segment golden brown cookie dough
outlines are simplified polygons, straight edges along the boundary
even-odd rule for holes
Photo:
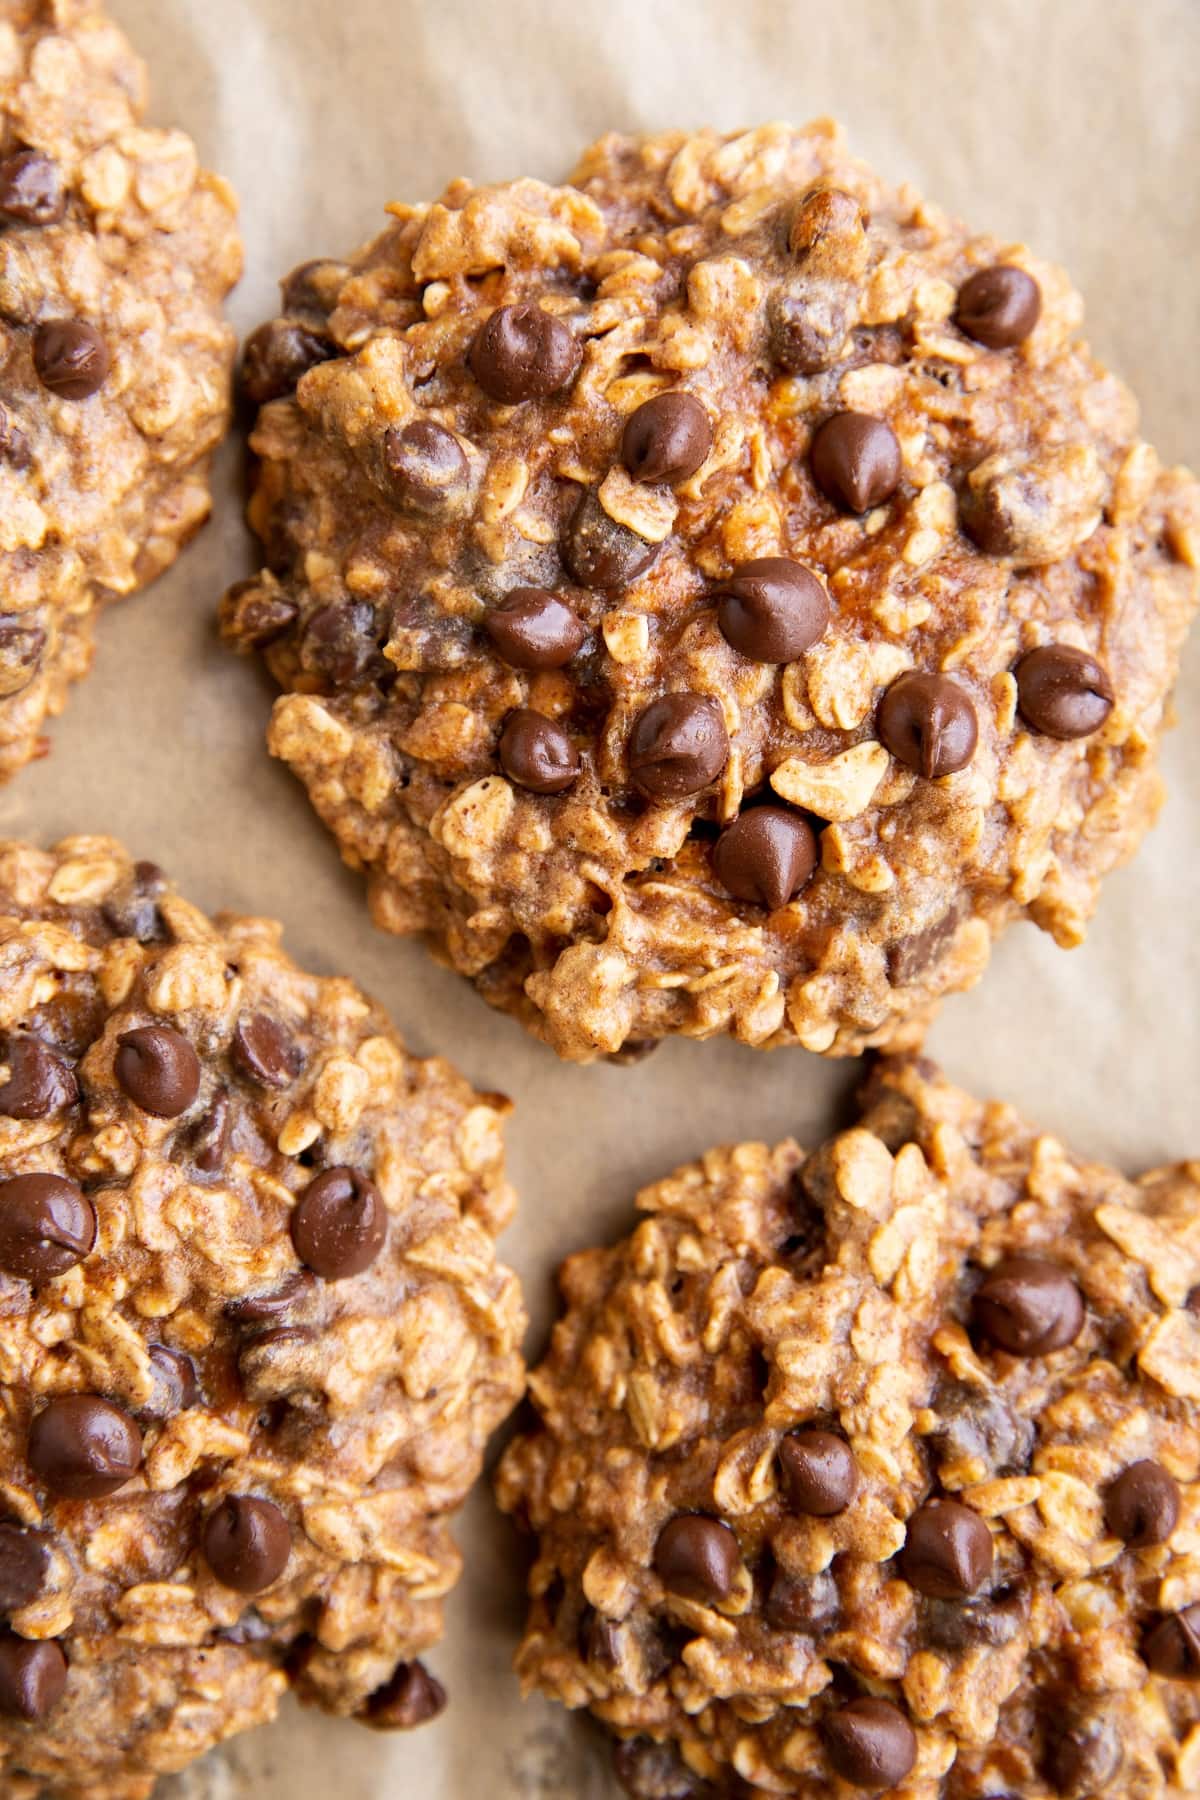
[[[644,1218],[621,1244],[572,1256],[561,1271],[565,1313],[530,1384],[542,1426],[510,1446],[499,1472],[500,1503],[537,1533],[530,1617],[517,1664],[525,1686],[595,1713],[618,1734],[617,1774],[634,1800],[785,1795],[811,1800],[885,1792],[903,1800],[1133,1800],[1193,1795],[1200,1784],[1200,1165],[1162,1169],[1135,1181],[1079,1159],[1001,1104],[978,1104],[919,1060],[891,1059],[871,1073],[859,1122],[809,1154],[792,1142],[720,1148],[639,1195]]]
[[[233,195],[225,182],[198,167],[195,147],[181,131],[144,128],[145,72],[124,37],[95,0],[5,0],[0,16],[0,780],[43,751],[43,721],[63,710],[69,685],[90,667],[94,612],[161,574],[209,514],[209,458],[227,428],[234,339],[219,310],[242,267]]]
[[[306,1701],[382,1728],[413,1726],[441,1710],[443,1691],[416,1657],[441,1636],[443,1599],[460,1570],[447,1519],[478,1475],[485,1439],[522,1392],[522,1304],[514,1276],[495,1261],[494,1238],[512,1210],[502,1162],[502,1098],[475,1094],[447,1062],[410,1058],[384,1014],[349,981],[309,976],[286,957],[272,921],[198,912],[148,863],[133,863],[111,838],[71,838],[48,852],[0,844],[0,1790],[7,1800],[145,1800],[159,1773],[178,1769],[225,1737],[270,1718],[288,1687]]]
[[[1197,587],[1200,500],[1189,476],[1160,469],[1127,391],[1094,361],[1080,335],[1081,303],[1062,272],[1021,248],[974,235],[911,191],[884,185],[821,123],[738,133],[601,139],[566,186],[454,184],[434,206],[394,206],[390,228],[349,262],[305,265],[284,284],[283,314],[252,337],[245,360],[260,469],[250,511],[268,567],[226,599],[223,629],[236,647],[260,649],[280,685],[269,745],[300,776],[348,862],[367,873],[373,917],[388,930],[426,933],[436,952],[566,1057],[583,1060],[679,1032],[844,1053],[913,1036],[939,995],[974,982],[1003,926],[1025,915],[1069,945],[1080,941],[1104,873],[1132,852],[1160,803],[1155,751]]]

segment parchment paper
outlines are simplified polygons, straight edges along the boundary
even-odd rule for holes
[[[1196,325],[1200,309],[1200,7],[1195,0],[461,0],[110,0],[152,67],[155,120],[184,125],[240,192],[249,263],[233,312],[243,331],[274,311],[275,280],[307,257],[344,253],[380,226],[385,200],[432,198],[451,176],[559,178],[600,131],[840,115],[858,152],[985,227],[1028,240],[1069,265],[1088,299],[1092,340],[1142,395],[1147,433],[1167,458],[1200,462]],[[166,580],[103,619],[96,667],[53,732],[53,755],[0,794],[0,830],[45,841],[72,831],[111,831],[170,868],[196,902],[281,916],[292,953],[317,969],[347,972],[381,998],[416,1050],[447,1052],[480,1084],[506,1089],[519,1104],[509,1141],[523,1209],[503,1248],[526,1282],[536,1352],[552,1311],[551,1270],[568,1250],[624,1230],[634,1188],[722,1139],[818,1135],[855,1072],[798,1051],[750,1052],[727,1043],[669,1045],[636,1069],[563,1067],[414,946],[373,933],[357,888],[293,779],[266,756],[262,739],[271,696],[267,680],[214,643],[211,620],[218,593],[251,566],[241,515],[238,447],[228,445],[220,469],[217,519]],[[961,1082],[1010,1099],[1080,1149],[1135,1169],[1200,1152],[1197,910],[1200,824],[1200,637],[1180,683],[1181,724],[1165,754],[1172,796],[1165,818],[1134,866],[1110,880],[1089,944],[1068,956],[1030,927],[1009,934],[980,990],[947,1003],[931,1047]],[[509,1666],[520,1617],[521,1551],[481,1489],[460,1521],[468,1569],[450,1604],[448,1638],[429,1660],[451,1689],[452,1707],[435,1726],[389,1739],[288,1706],[276,1727],[240,1740],[167,1788],[163,1800],[475,1800],[606,1800],[615,1792],[596,1735],[543,1703],[520,1704]]]

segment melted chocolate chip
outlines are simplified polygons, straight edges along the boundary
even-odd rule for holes
[[[468,358],[470,369],[480,387],[492,399],[507,405],[551,397],[564,389],[577,376],[582,355],[578,341],[563,322],[534,304],[520,304],[501,307],[489,317],[473,339]]]
[[[1061,1266],[1044,1258],[1022,1255],[1003,1260],[986,1278],[974,1296],[974,1318],[982,1334],[997,1347],[1019,1356],[1041,1356],[1070,1345],[1077,1338],[1084,1322],[1083,1300],[1077,1285]]]
[[[111,357],[106,343],[94,326],[82,319],[51,320],[38,327],[34,337],[33,356],[36,371],[43,385],[60,398],[72,401],[82,401],[95,395],[107,379],[111,366]]]
[[[936,674],[909,672],[898,677],[886,691],[877,709],[876,726],[881,742],[898,761],[927,779],[940,779],[959,771],[971,761],[977,745],[978,727],[974,704],[961,686],[950,678]]]
[[[507,717],[499,744],[499,759],[505,774],[519,786],[541,795],[558,795],[570,788],[579,776],[581,765],[579,752],[569,735],[559,724],[530,708],[519,708]]]
[[[1142,1646],[1142,1656],[1151,1670],[1166,1679],[1200,1680],[1200,1602],[1160,1621],[1147,1633]]]
[[[969,903],[964,897],[954,903],[942,916],[924,930],[907,935],[888,947],[887,962],[889,980],[894,985],[904,985],[915,981],[937,964],[957,933],[958,926],[969,913]]]
[[[529,670],[545,670],[563,667],[578,653],[587,636],[587,629],[575,613],[554,594],[544,589],[521,587],[510,591],[501,603],[484,617],[484,629],[501,659],[511,667]]]
[[[717,878],[731,895],[750,904],[764,905],[773,910],[786,904],[805,887],[815,870],[820,852],[815,832],[805,819],[781,806],[760,806],[743,813],[722,833],[713,850],[713,868]]]
[[[51,1641],[33,1642],[9,1633],[0,1635],[0,1716],[19,1719],[32,1724],[40,1723],[50,1715],[65,1691],[68,1673],[67,1659],[58,1643]]]
[[[1086,652],[1070,646],[1053,644],[1037,648],[1025,655],[1016,667],[1019,712],[1027,724],[1040,733],[1063,741],[1090,736],[1105,723],[1116,701],[1111,681],[1104,667]]]
[[[993,1568],[994,1550],[991,1532],[979,1514],[963,1504],[951,1500],[932,1500],[917,1510],[908,1521],[906,1541],[900,1560],[905,1581],[926,1596],[945,1600],[969,1598],[981,1588]]]
[[[409,1730],[429,1722],[443,1711],[447,1703],[446,1689],[418,1660],[399,1664],[388,1682],[369,1697],[365,1717],[366,1723],[376,1729],[389,1730]]]
[[[943,1462],[980,1461],[990,1477],[1028,1473],[1036,1434],[1032,1422],[1023,1418],[997,1394],[966,1385],[946,1381],[939,1386],[934,1406],[939,1420],[931,1439]]]
[[[298,1256],[306,1266],[327,1281],[338,1281],[361,1273],[375,1261],[387,1237],[387,1212],[377,1186],[359,1171],[340,1165],[318,1175],[303,1192],[291,1216],[291,1237]]]
[[[223,633],[249,648],[261,650],[275,642],[289,630],[298,616],[298,606],[280,592],[264,586],[261,578],[251,578],[234,584],[228,591],[222,604],[221,620]]]
[[[194,1103],[200,1088],[201,1066],[195,1050],[186,1037],[170,1026],[145,1026],[120,1034],[113,1071],[121,1088],[142,1110],[160,1118],[177,1118]]]
[[[678,484],[695,474],[711,452],[714,431],[708,414],[697,398],[685,392],[673,391],[658,395],[640,405],[628,418],[622,435],[621,460],[629,473],[637,482]]]
[[[1181,1508],[1181,1495],[1178,1483],[1158,1462],[1143,1459],[1127,1467],[1108,1488],[1105,1501],[1105,1520],[1109,1530],[1136,1550],[1168,1541],[1178,1522]]]
[[[329,338],[292,319],[278,318],[262,325],[246,340],[241,371],[241,388],[252,404],[260,406],[292,394],[305,374],[312,368],[339,355],[339,351]]]
[[[722,709],[713,698],[692,693],[669,693],[648,705],[636,718],[629,742],[628,763],[636,786],[652,800],[679,800],[700,792],[718,778],[728,761],[729,742]]]
[[[259,1013],[239,1019],[234,1034],[232,1047],[234,1061],[243,1073],[259,1085],[280,1089],[289,1086],[303,1068],[303,1057],[299,1047],[282,1026],[267,1014]]]
[[[167,889],[167,878],[158,866],[147,860],[136,864],[128,881],[106,897],[102,909],[104,920],[117,935],[134,939],[143,944],[164,940],[167,934],[158,902]]]
[[[40,1119],[75,1103],[78,1098],[78,1085],[73,1069],[35,1037],[15,1037],[10,1039],[3,1056],[9,1071],[7,1080],[0,1087],[0,1115],[21,1120]]]
[[[659,1534],[654,1551],[654,1567],[667,1590],[709,1607],[729,1598],[742,1565],[741,1553],[736,1536],[730,1528],[720,1521],[698,1515],[681,1515],[669,1521]]]
[[[990,348],[1003,349],[1014,347],[1030,335],[1037,323],[1041,312],[1041,293],[1037,282],[1024,271],[1010,265],[998,265],[992,268],[978,271],[967,279],[959,290],[955,322],[966,335]]]
[[[384,461],[396,497],[409,511],[434,516],[465,495],[469,477],[469,466],[465,453],[454,434],[433,420],[418,418],[403,426],[390,426],[384,436]]]
[[[0,697],[9,697],[23,691],[39,673],[46,644],[46,631],[39,625],[29,622],[18,615],[0,615]]]
[[[36,1599],[42,1591],[48,1570],[50,1537],[42,1532],[5,1523],[0,1525],[0,1614],[8,1614],[27,1605]]]
[[[853,412],[841,412],[826,420],[814,435],[811,451],[811,469],[816,486],[831,502],[845,512],[861,515],[888,500],[896,491],[902,476],[902,459],[899,443],[891,427],[881,419]]]
[[[136,1474],[141,1462],[142,1438],[137,1425],[124,1410],[95,1395],[71,1395],[54,1399],[34,1417],[29,1434],[27,1456],[30,1466],[44,1486],[57,1496],[74,1500],[98,1499],[113,1494]]]
[[[216,1173],[223,1167],[232,1125],[231,1109],[228,1095],[223,1089],[215,1092],[207,1109],[188,1136],[187,1147],[195,1168],[206,1175]]]
[[[1095,1713],[1058,1723],[1051,1736],[1047,1759],[1047,1771],[1057,1793],[1067,1800],[1083,1800],[1084,1795],[1090,1797],[1105,1789],[1120,1768],[1123,1758],[1121,1742],[1115,1723]]]
[[[57,1278],[82,1261],[94,1246],[97,1226],[94,1208],[75,1182],[54,1174],[35,1172],[0,1180],[0,1271],[32,1284]]]
[[[901,1710],[891,1702],[876,1698],[857,1699],[826,1716],[822,1733],[829,1759],[836,1773],[854,1786],[878,1790],[896,1787],[910,1773],[916,1761],[917,1747],[915,1733]]]
[[[148,1355],[156,1376],[156,1388],[154,1398],[141,1409],[148,1418],[164,1420],[195,1405],[199,1396],[199,1386],[194,1364],[186,1354],[167,1346],[155,1344],[148,1347]]]
[[[772,1629],[819,1637],[834,1629],[840,1614],[840,1599],[836,1583],[830,1574],[823,1573],[802,1581],[794,1579],[778,1568],[772,1580],[765,1608],[766,1621]]]
[[[283,314],[308,314],[319,320],[327,319],[335,309],[340,290],[350,273],[346,264],[329,259],[309,260],[296,267],[280,285]]]
[[[611,591],[626,587],[648,570],[658,555],[660,546],[646,541],[633,531],[610,517],[594,494],[585,491],[576,507],[560,547],[562,560],[569,574],[582,587]]]
[[[0,159],[0,222],[40,227],[60,222],[66,214],[66,197],[57,165],[45,155],[30,148],[13,152]]]
[[[298,1270],[291,1273],[274,1289],[262,1294],[244,1296],[226,1303],[224,1310],[225,1317],[236,1326],[253,1329],[261,1325],[274,1325],[291,1310],[309,1298],[316,1286],[314,1275],[306,1270]]]
[[[223,1585],[243,1594],[258,1593],[273,1584],[283,1573],[290,1558],[292,1543],[291,1529],[282,1511],[271,1501],[254,1497],[229,1496],[212,1512],[204,1525],[202,1539],[204,1556],[213,1574]]]
[[[822,637],[832,615],[828,594],[816,575],[797,561],[769,556],[742,563],[717,590],[719,628],[727,642],[747,659],[768,664],[784,664],[794,661]]]
[[[820,1430],[803,1430],[785,1436],[780,1443],[779,1458],[786,1502],[793,1513],[818,1517],[830,1517],[839,1514],[849,1506],[857,1491],[859,1483],[858,1469],[850,1448],[843,1439],[832,1433]]]
[[[320,675],[335,689],[348,686],[368,674],[373,675],[388,667],[379,650],[380,623],[374,608],[365,601],[344,601],[319,608],[306,622],[300,641],[300,660],[304,668]]]

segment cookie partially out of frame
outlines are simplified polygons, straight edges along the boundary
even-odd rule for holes
[[[565,1313],[530,1384],[542,1425],[509,1448],[499,1474],[500,1502],[537,1534],[528,1624],[517,1662],[524,1684],[603,1719],[617,1736],[616,1773],[633,1800],[822,1800],[885,1793],[899,1800],[1174,1800],[1200,1787],[1200,1165],[1162,1169],[1135,1182],[1083,1160],[1000,1104],[978,1104],[918,1060],[891,1059],[871,1075],[859,1123],[808,1154],[794,1143],[719,1148],[639,1195],[644,1219],[623,1243],[570,1257],[561,1274]]]
[[[1001,929],[1027,916],[1068,946],[1080,941],[1106,871],[1132,853],[1160,803],[1155,753],[1197,587],[1200,504],[1191,478],[1159,467],[1126,389],[1095,362],[1081,336],[1081,302],[1062,272],[1020,247],[977,235],[851,158],[833,126],[600,140],[566,186],[454,184],[434,206],[394,206],[390,228],[349,261],[307,264],[284,283],[282,314],[249,340],[245,388],[261,406],[252,514],[267,566],[225,601],[224,630],[236,647],[260,650],[280,685],[269,745],[300,776],[348,862],[367,873],[373,918],[390,931],[419,932],[484,994],[570,1058],[587,1059],[678,1032],[843,1053],[911,1037],[939,996],[976,980]]]
[[[43,723],[63,709],[69,685],[88,672],[96,611],[161,574],[209,514],[208,463],[228,424],[234,341],[220,306],[242,267],[233,196],[226,183],[199,167],[193,142],[180,131],[144,128],[145,74],[127,41],[95,0],[5,0],[0,7],[0,780],[43,751]]]
[[[511,1211],[499,1133],[505,1101],[475,1093],[445,1061],[412,1059],[383,1014],[350,981],[309,976],[285,956],[271,921],[198,912],[148,863],[135,863],[109,838],[74,838],[45,853],[11,842],[0,847],[0,1785],[6,1800],[146,1800],[158,1774],[178,1769],[225,1737],[270,1718],[288,1687],[306,1701],[381,1728],[417,1725],[440,1710],[445,1694],[417,1657],[441,1635],[443,1599],[460,1570],[447,1519],[477,1476],[486,1438],[522,1392],[522,1307],[515,1278],[495,1260],[494,1236]]]

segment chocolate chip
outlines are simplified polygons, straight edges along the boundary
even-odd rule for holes
[[[1195,1680],[1200,1679],[1200,1603],[1194,1603],[1176,1614],[1163,1619],[1150,1629],[1143,1642],[1142,1655],[1151,1670],[1164,1678]]]
[[[0,1636],[0,1716],[20,1719],[33,1724],[42,1722],[60,1701],[66,1686],[68,1671],[67,1659],[58,1643],[51,1641],[33,1642],[9,1633]]]
[[[31,1468],[51,1493],[72,1500],[98,1499],[113,1494],[136,1474],[141,1462],[142,1438],[136,1423],[122,1409],[97,1396],[76,1394],[54,1399],[34,1417],[29,1434],[27,1457]]]
[[[46,631],[39,625],[31,623],[17,615],[0,615],[0,697],[9,697],[23,691],[39,673],[46,644]]]
[[[1105,1520],[1109,1530],[1133,1548],[1141,1548],[1166,1542],[1174,1530],[1180,1516],[1181,1496],[1178,1484],[1166,1469],[1153,1460],[1141,1460],[1127,1467],[1109,1486],[1105,1501]]]
[[[780,1443],[779,1457],[787,1505],[793,1513],[821,1517],[835,1516],[847,1508],[856,1494],[859,1482],[858,1470],[851,1449],[841,1437],[823,1430],[803,1430],[785,1436]]]
[[[836,260],[840,265],[848,261],[853,266],[846,272],[856,272],[864,263],[864,241],[869,219],[860,201],[846,190],[831,186],[818,186],[808,191],[800,200],[791,216],[788,232],[788,248],[801,264],[808,261],[824,251],[837,250]]]
[[[700,1781],[685,1768],[673,1747],[644,1738],[637,1738],[616,1744],[613,1753],[613,1770],[618,1783],[631,1800],[696,1800],[702,1790]]]
[[[978,1592],[992,1571],[994,1555],[993,1537],[984,1520],[969,1507],[951,1500],[935,1499],[922,1506],[910,1517],[900,1566],[907,1582],[925,1596],[941,1599],[964,1599]]]
[[[14,1037],[8,1042],[3,1059],[9,1070],[8,1078],[0,1087],[0,1115],[21,1120],[40,1119],[75,1103],[78,1098],[78,1084],[73,1069],[35,1037]]]
[[[969,901],[964,897],[954,903],[942,916],[922,931],[909,934],[889,946],[887,953],[888,978],[893,985],[904,985],[915,981],[941,960],[942,953],[954,939],[959,925],[970,911]]]
[[[628,586],[648,569],[656,559],[661,546],[646,541],[635,532],[610,517],[593,493],[585,492],[573,514],[560,548],[562,560],[571,577],[581,586],[592,589],[615,590]]]
[[[119,1034],[113,1071],[121,1088],[142,1110],[161,1118],[177,1118],[194,1103],[200,1088],[201,1066],[195,1050],[187,1038],[172,1027],[144,1026]]]
[[[1040,1356],[1072,1344],[1081,1331],[1085,1315],[1082,1297],[1075,1281],[1056,1263],[1036,1256],[1020,1255],[1003,1260],[986,1278],[974,1296],[974,1318],[981,1332],[994,1345],[1018,1356]]]
[[[33,226],[45,226],[62,221],[66,211],[66,197],[57,165],[50,158],[34,150],[26,149],[11,153],[0,160],[0,221]]]
[[[321,1277],[332,1282],[359,1274],[375,1262],[387,1235],[387,1212],[378,1188],[365,1176],[351,1167],[337,1166],[318,1175],[303,1192],[291,1216],[291,1237],[299,1259]]]
[[[281,1509],[269,1500],[244,1496],[229,1496],[209,1515],[202,1533],[203,1553],[211,1571],[221,1584],[243,1594],[258,1593],[273,1584],[283,1573],[290,1558],[292,1543],[291,1529]]]
[[[217,1173],[223,1166],[228,1145],[232,1122],[229,1098],[225,1090],[218,1090],[213,1096],[207,1109],[188,1136],[187,1147],[194,1166],[204,1174]]]
[[[409,1730],[431,1721],[445,1709],[447,1698],[445,1688],[418,1660],[399,1664],[388,1682],[371,1696],[367,1704],[366,1723],[378,1730]]]
[[[283,314],[309,314],[324,320],[335,310],[340,291],[350,273],[346,264],[329,259],[309,260],[296,267],[280,285]]]
[[[627,419],[622,436],[621,459],[630,476],[642,483],[678,483],[692,476],[706,460],[713,445],[713,427],[706,409],[694,396],[679,390],[658,395],[642,403]]]
[[[152,1400],[141,1409],[146,1416],[158,1420],[164,1420],[195,1405],[199,1396],[199,1386],[194,1365],[185,1353],[163,1345],[154,1344],[148,1347],[148,1355],[156,1376],[156,1390]]]
[[[45,1533],[8,1524],[0,1524],[0,1614],[8,1614],[29,1604],[42,1593],[48,1569],[50,1540]]]
[[[267,1014],[259,1013],[239,1019],[234,1034],[232,1047],[235,1064],[252,1080],[261,1085],[276,1088],[286,1088],[297,1077],[303,1065],[303,1057],[299,1047],[280,1024]]]
[[[670,1520],[659,1533],[654,1552],[654,1568],[668,1590],[705,1606],[712,1606],[730,1597],[742,1564],[739,1542],[732,1530],[719,1520],[685,1513]]]
[[[365,601],[341,601],[320,608],[306,621],[300,643],[300,660],[303,667],[321,675],[335,688],[347,686],[369,673],[373,675],[388,666],[379,649],[380,625],[375,609]]]
[[[23,471],[29,468],[32,460],[28,439],[5,408],[0,405],[0,461],[15,470]]]
[[[821,638],[832,614],[828,594],[815,574],[800,563],[785,558],[767,557],[742,563],[717,590],[719,628],[727,642],[741,654],[754,661],[769,664],[791,663]]]
[[[470,370],[488,397],[507,405],[556,395],[576,378],[581,362],[581,349],[571,330],[560,320],[533,303],[504,306],[493,313],[475,335],[468,356]]]
[[[414,512],[431,515],[441,512],[465,494],[469,477],[469,465],[465,454],[454,433],[432,420],[418,418],[403,426],[390,426],[384,436],[384,461],[395,493],[402,505]]]
[[[825,370],[838,360],[850,326],[845,301],[827,284],[823,284],[820,294],[773,293],[768,300],[768,341],[771,360],[787,374],[810,376]]]
[[[713,866],[716,877],[731,895],[748,903],[764,905],[773,910],[786,904],[805,886],[815,870],[819,854],[817,836],[805,819],[785,808],[771,805],[752,808],[739,816],[720,836],[713,850]]]
[[[587,629],[575,613],[553,593],[540,588],[520,587],[510,591],[501,603],[484,617],[484,629],[501,659],[511,667],[530,670],[555,669],[566,665],[577,653],[586,639]]]
[[[1056,1724],[1052,1733],[1047,1759],[1047,1772],[1057,1793],[1071,1800],[1078,1800],[1098,1794],[1115,1776],[1124,1758],[1120,1738],[1113,1722],[1095,1714]]]
[[[1024,271],[1010,265],[999,265],[977,272],[968,278],[959,289],[955,322],[966,335],[990,348],[1005,349],[1021,343],[1034,330],[1041,312],[1041,293],[1037,282]]]
[[[580,774],[581,762],[578,750],[562,726],[532,709],[522,707],[507,716],[499,743],[499,759],[504,773],[517,785],[541,795],[558,795],[571,787]]]
[[[244,348],[241,372],[241,388],[252,404],[260,406],[292,394],[305,374],[312,368],[339,355],[338,349],[328,337],[290,319],[279,318],[261,325],[247,340]]]
[[[963,769],[973,759],[978,737],[977,715],[971,699],[958,683],[945,676],[912,671],[899,676],[886,691],[877,709],[876,726],[881,742],[898,761],[927,779],[939,779]]]
[[[221,629],[225,636],[250,649],[261,650],[275,642],[289,630],[298,616],[298,606],[281,592],[264,586],[261,578],[251,578],[234,584],[226,593],[221,609]]]
[[[903,473],[900,445],[891,427],[884,420],[856,412],[841,412],[826,420],[816,432],[811,449],[811,469],[817,486],[827,499],[844,511],[860,515],[887,501],[896,491]]]
[[[0,1180],[0,1271],[31,1283],[53,1280],[78,1264],[92,1250],[96,1235],[96,1216],[92,1205],[75,1182],[51,1173],[34,1172]]]
[[[274,1289],[262,1294],[244,1296],[226,1303],[224,1309],[225,1318],[239,1327],[252,1328],[265,1324],[273,1324],[308,1298],[314,1291],[316,1284],[313,1274],[306,1270],[298,1270],[291,1273]]]
[[[967,1385],[947,1381],[939,1385],[934,1403],[938,1422],[931,1438],[942,1460],[955,1463],[965,1460],[982,1463],[989,1477],[1028,1473],[1036,1434],[1034,1425],[1015,1411],[998,1395]]]
[[[778,1568],[772,1580],[765,1607],[766,1621],[773,1629],[814,1636],[823,1636],[834,1628],[840,1613],[840,1599],[835,1580],[825,1572],[803,1581],[794,1579]]]
[[[836,1773],[854,1786],[876,1790],[896,1787],[910,1773],[916,1761],[917,1747],[915,1732],[898,1706],[880,1698],[865,1697],[851,1702],[826,1717],[822,1730],[826,1750]]]
[[[720,704],[706,696],[686,692],[665,694],[645,708],[636,718],[629,742],[628,763],[636,786],[652,800],[679,800],[698,793],[718,778],[729,759],[729,740]]]
[[[96,328],[82,319],[50,320],[37,328],[33,345],[33,358],[36,371],[42,383],[47,389],[61,398],[73,401],[82,401],[96,394],[107,378],[111,367],[111,358],[107,345]]]
[[[993,1591],[976,1601],[926,1599],[923,1606],[922,1629],[925,1641],[932,1647],[964,1652],[981,1645],[999,1648],[1011,1643],[1028,1630],[1028,1596],[1023,1589]]]
[[[1053,644],[1037,648],[1023,656],[1015,671],[1020,715],[1035,731],[1064,741],[1089,736],[1102,726],[1113,709],[1115,694],[1105,668],[1086,652],[1070,646]]]
[[[143,944],[164,940],[167,935],[158,902],[168,885],[164,872],[151,862],[139,862],[126,882],[105,899],[102,910],[104,920],[118,936],[131,938]]]

